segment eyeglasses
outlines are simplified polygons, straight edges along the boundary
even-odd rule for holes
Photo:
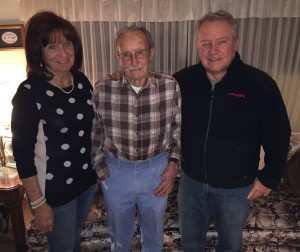
[[[127,61],[131,60],[134,57],[138,59],[142,59],[146,57],[148,55],[149,51],[149,48],[148,50],[144,49],[139,49],[138,51],[137,49],[133,55],[131,52],[127,51],[119,54],[119,56],[123,59],[121,60]]]

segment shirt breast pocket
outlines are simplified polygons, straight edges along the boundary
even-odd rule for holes
[[[172,106],[171,102],[161,101],[161,102],[156,105],[158,106],[155,106],[155,110],[153,114],[153,121],[151,122],[155,122],[156,128],[164,129],[168,129],[170,127],[170,123],[172,119],[173,112],[172,110]]]

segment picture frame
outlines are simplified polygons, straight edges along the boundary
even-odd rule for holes
[[[0,50],[17,49],[23,48],[24,46],[24,25],[22,24],[17,24],[13,25],[0,25]]]

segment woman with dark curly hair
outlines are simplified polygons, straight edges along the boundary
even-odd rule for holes
[[[86,76],[79,71],[82,64],[82,45],[78,34],[71,23],[52,12],[44,11],[32,16],[26,24],[25,48],[27,64],[27,79],[21,83],[12,101],[13,106],[11,126],[12,134],[13,151],[18,172],[29,199],[31,208],[34,214],[36,227],[47,234],[49,251],[80,251],[80,245],[81,231],[92,203],[95,190],[96,174],[91,165],[90,151],[91,147],[91,129],[94,113],[91,104],[92,86]]]

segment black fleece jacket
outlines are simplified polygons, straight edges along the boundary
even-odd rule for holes
[[[218,188],[237,188],[249,185],[257,178],[266,187],[274,189],[278,184],[282,176],[283,170],[287,155],[291,130],[286,110],[279,90],[274,80],[264,72],[242,62],[238,52],[222,80],[216,84],[213,88],[201,63],[192,66],[173,74],[180,86],[182,97],[182,153],[183,161],[182,168],[185,173],[192,178]],[[265,166],[263,170],[258,170],[260,146],[263,146],[265,153]]]

